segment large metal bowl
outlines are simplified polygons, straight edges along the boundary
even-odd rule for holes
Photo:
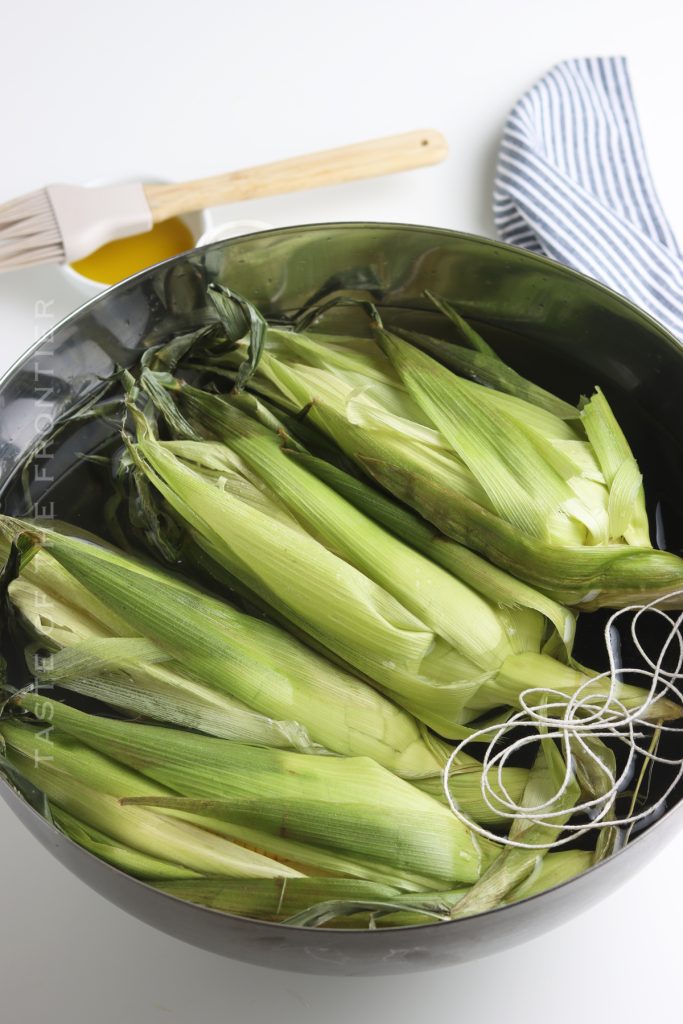
[[[648,484],[664,508],[681,506],[683,355],[675,339],[651,318],[609,290],[557,264],[486,239],[435,229],[396,225],[338,224],[282,229],[218,243],[161,264],[113,288],[73,313],[37,344],[0,380],[0,467],[5,511],[25,513],[21,489],[11,474],[54,419],[81,403],[117,365],[130,365],[145,346],[191,320],[200,322],[206,311],[206,284],[219,280],[254,301],[269,315],[295,309],[336,288],[374,297],[381,306],[412,319],[428,316],[425,288],[450,299],[497,341],[513,364],[572,397],[600,382],[627,423],[637,456],[647,462]],[[675,806],[616,855],[570,882],[544,894],[498,910],[450,923],[369,931],[317,931],[252,921],[194,906],[158,892],[98,860],[57,831],[4,781],[0,787],[3,798],[29,829],[63,864],[117,905],[174,936],[226,956],[274,967],[321,973],[377,974],[444,966],[485,955],[537,936],[607,895],[644,863],[683,821],[683,813]],[[68,472],[72,451],[55,444],[49,452],[50,477]],[[82,504],[83,494],[61,488],[58,514],[63,517]],[[36,514],[50,515],[49,501],[40,499],[41,481],[33,481]]]

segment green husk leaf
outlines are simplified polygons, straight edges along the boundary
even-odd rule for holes
[[[165,787],[191,798],[180,806],[171,798],[151,796],[157,806],[173,807],[219,819],[241,821],[264,832],[281,833],[282,826],[293,839],[389,865],[433,879],[470,882],[480,874],[482,858],[490,860],[495,845],[475,843],[471,834],[439,803],[388,772],[368,758],[331,758],[254,747],[172,729],[112,720],[86,714],[45,698],[25,695],[18,699],[21,706],[31,709],[50,707],[54,724],[78,740],[123,763]],[[237,817],[241,804],[243,817]]]
[[[514,396],[545,410],[564,420],[570,421],[579,418],[577,409],[521,376],[496,356],[481,350],[475,351],[414,331],[397,328],[395,333],[426,353],[454,372],[480,384]]]
[[[460,810],[469,818],[485,825],[507,825],[507,820],[495,811],[490,809],[483,801],[481,785],[481,767],[477,770],[453,768],[448,778],[450,791]],[[517,802],[521,800],[528,780],[529,770],[525,768],[505,767],[502,772],[502,782],[511,799]],[[446,803],[442,777],[413,781],[416,787],[440,801]],[[492,789],[497,796],[502,797],[502,792],[499,786],[497,776],[490,779]]]
[[[480,482],[499,515],[522,532],[534,538],[547,539],[548,519],[553,509],[562,505],[568,496],[566,485],[544,462],[529,439],[520,432],[510,435],[510,424],[494,407],[483,404],[487,391],[452,374],[433,359],[387,331],[377,331],[378,342],[415,400]]]
[[[564,883],[570,880],[590,868],[594,862],[594,857],[592,851],[586,850],[559,850],[546,854],[542,859],[538,860],[530,875],[505,898],[504,902],[511,902],[532,897]]]
[[[115,867],[139,879],[175,882],[202,878],[198,873],[157,857],[150,856],[121,843],[97,829],[85,824],[55,805],[52,809],[53,820],[63,833],[89,852]],[[242,878],[238,884],[245,884]]]
[[[531,874],[547,852],[547,849],[531,849],[509,846],[504,849],[482,877],[451,910],[451,917],[456,918],[493,909],[512,894]],[[560,790],[566,771],[564,760],[552,741],[541,739],[541,745],[524,793],[523,806],[534,807],[551,800]],[[561,826],[567,822],[578,799],[580,791],[577,781],[572,780],[562,796],[557,797],[548,807],[548,812],[556,813],[566,810],[566,814],[548,819],[548,824],[536,823],[523,818],[515,819],[510,831],[510,839],[536,846],[555,841],[561,832]]]
[[[0,723],[0,731],[7,745],[10,760],[21,774],[45,793],[50,801],[80,820],[139,852],[173,862],[201,874],[235,877],[276,877],[301,874],[295,870],[189,823],[173,819],[141,807],[123,806],[117,796],[103,789],[92,788],[93,765],[96,770],[101,764],[92,751],[66,748],[53,737],[46,739],[37,729],[7,721]],[[99,772],[116,777],[116,782],[104,783],[110,788],[118,784],[121,775],[109,764]],[[143,779],[131,783],[140,795],[150,788]]]
[[[596,454],[610,491],[609,504],[610,535],[616,539],[623,537],[627,543],[635,546],[646,547],[650,545],[648,521],[641,473],[627,441],[601,389],[597,388],[594,394],[581,410],[581,420],[591,444]]]
[[[325,878],[301,878],[293,885],[294,879],[268,881],[264,884],[240,880],[237,884],[230,881],[201,879],[190,881],[159,881],[156,887],[170,895],[224,912],[271,921],[281,921],[314,905],[326,900],[354,899],[392,900],[401,894],[393,887],[355,879]]]
[[[255,371],[262,353],[267,325],[264,319],[254,306],[222,285],[213,282],[208,285],[207,292],[224,326],[229,339],[236,341],[248,333],[249,342],[247,357],[239,367],[235,383],[235,390],[241,391]]]
[[[554,626],[560,643],[570,655],[575,631],[575,618],[572,612],[501,570],[462,545],[439,533],[427,522],[408,509],[360,479],[324,460],[304,452],[287,450],[291,457],[301,462],[358,508],[417,549],[497,605],[511,608],[526,607],[539,612]]]
[[[37,641],[27,646],[25,654],[28,667],[40,686],[56,685],[99,700],[130,713],[253,744],[322,752],[322,747],[314,742],[301,724],[295,721],[278,721],[254,711],[240,701],[189,677],[171,656],[150,640],[141,637],[107,636],[104,622],[90,614],[95,607],[94,598],[62,569],[42,552],[32,563],[31,581],[22,578],[14,581],[9,588],[10,600]],[[59,579],[59,595],[37,584],[54,584]]]
[[[583,798],[600,801],[610,793],[613,781],[616,777],[616,758],[614,752],[599,737],[583,736],[580,744],[575,737],[570,737],[570,747],[574,761],[576,778],[581,788]],[[616,827],[605,827],[598,832],[595,848],[591,862],[595,863],[611,855],[617,847],[620,830]],[[614,819],[615,811],[613,806],[603,820],[608,821]]]
[[[182,663],[184,671],[244,703],[247,707],[280,721],[299,721],[314,741],[338,753],[366,754],[401,774],[421,776],[439,770],[439,763],[424,743],[415,720],[364,683],[321,658],[275,627],[245,614],[161,572],[111,550],[48,531],[40,531],[44,548],[91,594],[136,631],[140,631]],[[23,524],[8,520],[19,530],[25,529]]]
[[[457,329],[460,336],[467,346],[476,352],[481,353],[493,360],[501,362],[495,351],[485,340],[456,310],[451,302],[426,289],[425,295],[433,304]]]

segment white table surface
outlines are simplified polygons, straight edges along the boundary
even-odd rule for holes
[[[0,91],[3,101],[0,200],[58,180],[77,181],[134,173],[180,180],[412,128],[438,126],[451,140],[451,157],[439,168],[295,196],[247,203],[223,212],[282,225],[313,221],[367,219],[425,223],[491,235],[490,195],[497,143],[507,110],[521,92],[560,58],[627,53],[655,179],[674,228],[683,236],[683,143],[680,130],[682,8],[677,0],[571,0],[489,0],[407,3],[403,0],[348,0],[332,4],[264,1],[247,4],[126,0],[105,7],[81,0],[44,4],[1,1]],[[135,921],[91,891],[51,859],[2,804],[0,818],[0,1019],[22,1023],[116,1024],[294,1021],[363,1024],[387,1017],[397,1024],[418,1018],[563,1023],[578,1018],[591,1024],[605,1014],[626,1024],[642,1019],[676,1020],[679,1000],[682,835],[616,894],[552,934],[506,953],[462,967],[389,979],[312,978],[241,965],[194,949]],[[11,363],[47,325],[37,312],[47,306],[56,321],[79,302],[54,267],[0,277],[0,370]]]

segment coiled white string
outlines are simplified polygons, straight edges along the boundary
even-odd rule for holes
[[[655,730],[678,733],[683,741],[683,729],[658,721],[656,702],[665,697],[683,705],[683,697],[677,684],[683,682],[683,611],[674,617],[659,606],[683,594],[680,590],[644,605],[633,605],[613,613],[604,630],[610,669],[585,681],[572,696],[550,688],[536,687],[525,690],[520,697],[521,709],[501,723],[479,729],[458,744],[449,756],[443,775],[444,791],[452,813],[473,831],[504,845],[532,850],[557,848],[594,829],[631,826],[658,812],[683,776],[683,742],[680,757],[668,758],[641,744]],[[482,769],[481,784],[482,799],[493,813],[514,823],[516,819],[557,830],[558,838],[551,842],[533,843],[500,835],[471,820],[458,806],[449,789],[449,777],[456,758],[470,743],[487,743]],[[503,773],[510,760],[523,749],[544,740],[556,742],[564,755],[565,770],[562,782],[550,799],[530,807],[514,801],[505,785]],[[667,788],[651,803],[638,812],[620,817],[612,812],[618,798],[630,781],[639,755],[647,762],[678,768]],[[575,778],[576,748],[604,777],[604,793],[571,806],[557,807]],[[619,643],[616,624],[621,617],[632,614],[630,634],[644,666],[625,668],[619,665]],[[663,619],[669,631],[656,657],[649,655],[638,632],[644,617],[650,615]],[[595,739],[617,741],[629,750],[623,768],[617,772],[605,764],[590,744]],[[646,677],[649,683],[639,707],[629,710],[618,696],[622,681],[631,676]],[[510,732],[527,728],[531,734],[505,741]],[[587,819],[578,824],[568,824],[565,819],[578,813]],[[606,679],[610,683],[603,692],[596,692],[596,686]],[[673,667],[663,668],[667,658],[674,661]]]

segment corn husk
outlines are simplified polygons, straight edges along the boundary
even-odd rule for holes
[[[17,702],[72,737],[180,796],[167,796],[157,790],[132,796],[134,805],[184,811],[203,818],[244,825],[267,835],[290,837],[296,841],[394,868],[433,886],[435,880],[468,883],[479,877],[483,866],[495,856],[496,844],[477,840],[444,806],[366,758],[334,758],[253,747],[182,731],[103,718],[86,714],[44,697],[28,694],[17,697]],[[124,793],[126,807],[131,798]]]
[[[572,777],[564,792],[559,795],[566,771],[564,760],[552,741],[542,738],[540,748],[525,789],[522,806],[529,808],[548,804],[545,814],[553,814],[544,821],[540,811],[540,820],[531,820],[521,817],[514,819],[509,835],[510,839],[536,848],[506,846],[482,876],[452,908],[451,917],[455,918],[492,909],[517,892],[516,898],[530,893],[524,889],[524,883],[531,880],[539,871],[541,862],[548,852],[549,845],[559,838],[562,826],[569,820],[580,793],[579,783]]]
[[[263,920],[339,928],[356,928],[412,926],[450,919],[452,908],[466,896],[466,889],[429,893],[403,893],[393,887],[341,879],[304,878],[281,880],[241,880],[237,882],[222,879],[160,880],[152,884],[167,894],[220,911]],[[501,902],[505,904],[533,896],[566,882],[591,866],[592,853],[582,850],[553,852],[541,859],[524,882],[511,890]]]
[[[576,408],[517,373],[503,361],[483,338],[455,309],[452,304],[428,291],[427,296],[455,327],[458,342],[445,341],[415,331],[399,329],[395,332],[458,374],[501,392],[524,400],[551,413],[561,419],[571,421],[577,418]]]
[[[548,853],[542,858],[537,858],[534,868],[522,883],[517,886],[504,898],[503,903],[509,903],[535,896],[550,889],[565,883],[590,868],[594,862],[593,851],[576,849],[574,850],[560,850]]]
[[[139,439],[133,454],[139,469],[180,517],[206,552],[291,622],[361,672],[442,736],[455,738],[466,735],[469,721],[501,705],[515,706],[522,691],[549,686],[570,695],[586,683],[586,674],[542,653],[548,620],[527,602],[524,606],[500,608],[478,591],[398,539],[300,464],[284,455],[275,433],[222,400],[183,388],[183,404],[205,429],[220,435],[221,444],[193,440],[161,442],[152,437],[146,422],[138,413]],[[642,690],[623,687],[622,699],[642,704]],[[595,692],[604,692],[605,683],[598,683]]]
[[[123,801],[177,799],[177,792],[74,739],[49,720],[55,718],[55,702],[26,693],[16,700],[42,721],[51,723],[40,730],[16,719],[12,723],[19,738],[31,755],[35,767],[44,769],[42,778],[35,777],[36,783],[61,802],[48,802],[48,811],[54,819],[63,809],[62,800],[86,829],[105,833],[109,844],[100,851],[106,860],[112,856],[110,842],[131,850],[134,857],[139,851],[133,837],[129,844],[121,829],[117,807],[108,799],[100,800],[100,794],[115,798],[118,806],[126,806]],[[206,831],[213,837],[224,837],[230,842],[297,870],[277,872],[272,876],[299,874],[339,876],[371,881],[409,892],[432,888],[435,880],[402,872],[388,865],[299,842],[285,835],[270,835],[257,828],[212,818],[205,813],[196,815],[189,810],[160,807],[155,809],[162,815],[194,826],[199,832],[192,834],[201,841]],[[21,781],[27,781],[27,759],[10,751]],[[73,838],[92,852],[92,835],[71,834]],[[92,800],[92,809],[73,803],[74,792],[84,800]],[[197,874],[204,876],[221,876],[224,872],[206,867]],[[56,766],[60,773],[45,778],[44,771]],[[58,782],[62,789],[52,789]],[[121,856],[118,848],[112,855]],[[138,810],[151,810],[141,805]]]
[[[35,641],[26,648],[27,667],[40,687],[57,686],[101,701],[123,711],[246,743],[303,750],[320,750],[300,723],[293,721],[277,721],[254,711],[236,699],[189,677],[178,663],[155,644],[140,636],[129,636],[130,626],[123,624],[124,635],[112,635],[105,623],[88,614],[77,602],[81,596],[86,607],[89,592],[77,587],[73,578],[64,571],[64,585],[59,597],[24,579],[13,580],[8,589],[11,603],[29,629]],[[39,556],[33,561],[43,565],[51,559]]]
[[[340,928],[398,927],[429,923],[445,919],[448,907],[463,895],[463,889],[431,894],[406,894],[388,886],[337,879],[297,879],[295,883],[255,884],[242,882],[238,885],[214,880],[194,880],[186,883],[161,880],[157,887],[170,895],[228,913],[297,925],[310,925]]]
[[[299,911],[284,921],[290,925],[346,928],[391,927],[415,926],[450,920],[455,916],[466,916],[464,912],[454,915],[454,908],[461,905],[471,890],[461,889],[444,892],[400,894],[379,900],[368,898],[325,900]],[[523,883],[508,890],[496,905],[491,900],[487,907],[482,899],[481,912],[537,895],[570,880],[591,866],[592,856],[590,852],[579,850],[552,852],[541,858],[537,858],[535,866]],[[188,882],[169,883],[178,893],[183,891],[190,900],[193,893],[202,893],[203,882],[192,880]],[[250,891],[263,892],[268,884],[260,881],[248,884]],[[302,880],[297,879],[286,883],[296,894],[302,887]],[[480,912],[474,900],[470,913]],[[213,887],[215,892],[226,886],[222,882]],[[235,887],[228,883],[231,890]]]
[[[443,364],[449,343],[420,344],[379,327],[374,333],[381,348],[364,339],[298,333],[271,328],[250,386],[295,413],[302,410],[371,477],[451,538],[477,551],[503,569],[560,602],[585,608],[614,607],[651,600],[682,587],[683,563],[677,556],[650,548],[640,472],[603,394],[599,390],[581,410],[539,396],[540,389],[519,387],[487,345],[475,352],[480,369],[456,358],[450,362],[456,373]],[[239,363],[239,346],[223,356],[224,361]],[[469,329],[467,345],[477,334]]]
[[[367,755],[402,775],[417,777],[437,773],[443,763],[437,744],[427,743],[414,719],[363,682],[337,668],[273,625],[246,615],[160,571],[110,549],[52,531],[34,529],[33,540],[44,547],[35,557],[54,559],[97,605],[100,623],[108,614],[124,637],[132,631],[157,645],[190,678],[227,695],[242,705],[277,722],[297,722],[314,743],[337,753]],[[2,520],[4,530],[20,536],[28,524],[6,518]],[[22,571],[33,582],[30,562]],[[137,661],[146,648],[140,646],[133,655]],[[154,654],[145,667],[148,677]],[[53,565],[48,572],[60,577]],[[159,679],[159,666],[151,673]],[[45,571],[45,563],[40,563],[40,575]]]
[[[335,928],[393,928],[428,924],[450,920],[453,908],[467,893],[466,889],[429,893],[403,893],[393,887],[335,879],[248,880],[237,883],[220,879],[196,879],[187,881],[158,881],[155,886],[169,895],[226,912],[261,920],[308,926]],[[538,862],[524,882],[510,891],[500,903],[507,904],[536,895],[570,880],[591,866],[591,853],[584,850],[571,850],[549,854]]]
[[[201,874],[235,877],[270,877],[299,876],[297,870],[188,822],[173,819],[148,808],[123,805],[111,789],[117,790],[121,781],[121,772],[79,745],[75,749],[53,737],[46,738],[44,727],[35,728],[3,720],[0,730],[10,762],[18,772],[46,794],[50,802],[86,824],[143,854],[174,863]],[[151,787],[143,780],[128,774],[126,782],[136,794],[160,792],[157,787]]]
[[[197,880],[202,877],[196,872],[158,857],[150,856],[116,840],[97,829],[86,824],[54,804],[50,807],[52,820],[62,832],[83,848],[107,863],[137,878],[144,880],[153,880],[157,883],[164,881]],[[238,885],[244,885],[244,880],[240,879]]]
[[[295,886],[275,881],[262,885],[246,884],[243,880],[236,884],[223,884],[214,880],[198,880],[192,886],[162,879],[156,883],[156,887],[170,895],[224,912],[269,921],[281,921],[314,905],[329,900],[364,900],[391,901],[401,896],[400,891],[392,887],[357,880],[330,878],[307,878],[296,880],[299,884]]]

